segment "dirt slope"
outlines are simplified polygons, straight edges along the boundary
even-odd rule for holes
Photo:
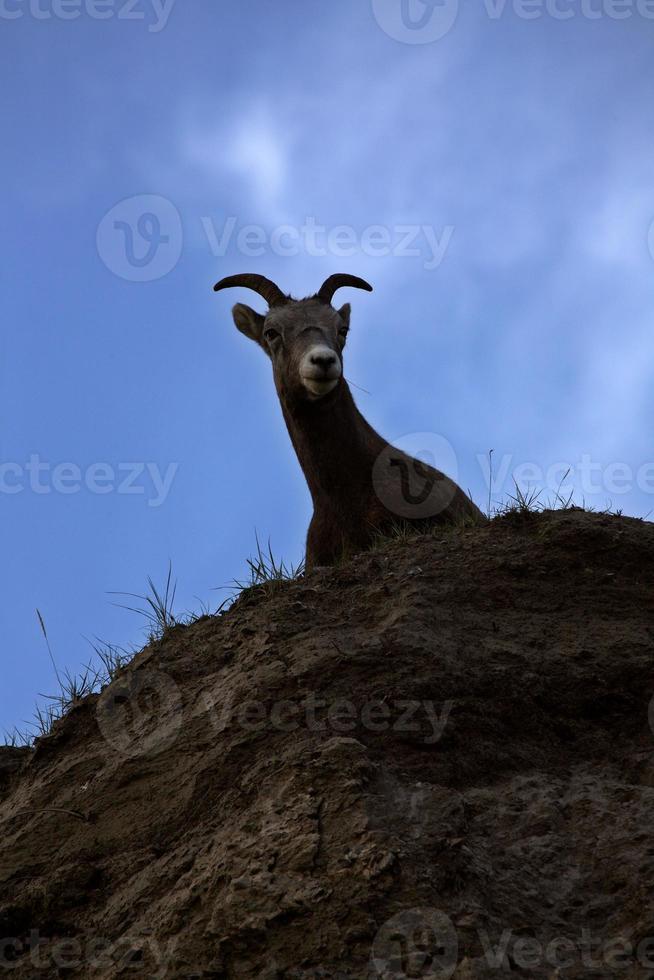
[[[268,596],[249,592],[225,615],[175,629],[144,651],[109,689],[79,705],[31,755],[0,750],[0,941],[0,974],[17,977],[285,978],[375,978],[580,977],[654,977],[654,745],[648,714],[654,689],[654,524],[569,511],[498,520],[486,527],[395,542],[333,570],[321,570]]]

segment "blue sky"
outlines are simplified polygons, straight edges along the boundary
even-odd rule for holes
[[[4,138],[0,166],[3,186],[0,483],[4,564],[0,628],[3,642],[0,729],[23,725],[37,696],[56,686],[34,609],[41,609],[59,667],[75,671],[89,658],[88,636],[126,644],[140,642],[140,621],[111,604],[110,590],[143,591],[147,574],[161,582],[172,560],[181,611],[223,599],[216,589],[241,576],[258,534],[291,562],[300,560],[311,504],[282,423],[266,358],[233,327],[229,309],[238,299],[263,307],[247,292],[212,294],[212,282],[234,272],[263,272],[297,295],[309,294],[332,272],[351,272],[371,280],[375,293],[339,293],[354,306],[345,367],[365,416],[390,440],[428,432],[455,457],[458,479],[485,508],[488,490],[482,463],[489,449],[495,450],[495,501],[511,492],[514,470],[523,486],[556,487],[568,465],[580,499],[642,517],[654,510],[653,386],[654,350],[654,5],[646,0],[563,0],[466,3],[389,0],[155,2],[148,0],[0,0],[0,64]]]

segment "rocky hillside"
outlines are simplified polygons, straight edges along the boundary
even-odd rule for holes
[[[224,615],[170,630],[164,639],[147,647],[102,695],[85,700],[30,752],[0,749],[0,973],[19,979],[61,977],[107,980],[118,977],[385,980],[502,977],[654,978],[654,711],[654,524],[571,511],[499,518],[487,526],[394,541],[337,569],[320,571],[270,592],[250,590]]]

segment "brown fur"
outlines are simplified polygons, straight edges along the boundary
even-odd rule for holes
[[[349,304],[337,311],[318,296],[299,301],[287,299],[276,303],[265,317],[240,303],[233,310],[235,326],[263,348],[272,361],[276,387],[289,434],[312,496],[314,512],[307,535],[306,567],[334,564],[339,558],[368,548],[378,534],[401,520],[421,525],[484,518],[480,511],[455,483],[439,471],[395,449],[376,433],[357,409],[348,385],[342,375],[342,355],[350,319]],[[334,354],[331,371],[341,371],[333,390],[319,397],[308,391],[301,375],[303,364],[317,346]],[[426,488],[428,515],[412,502],[422,500]]]

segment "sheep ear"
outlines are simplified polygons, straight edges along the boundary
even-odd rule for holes
[[[349,329],[350,324],[351,306],[349,303],[345,303],[338,312],[343,322],[345,328]]]
[[[262,343],[263,332],[265,317],[246,305],[238,303],[234,306],[232,312],[234,322],[238,330],[250,339],[259,344]]]

